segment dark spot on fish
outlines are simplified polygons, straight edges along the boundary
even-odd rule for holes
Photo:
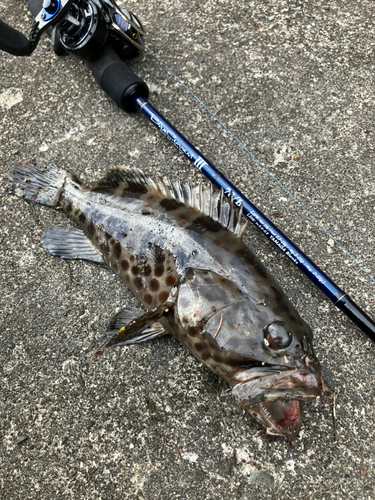
[[[213,360],[218,363],[222,362],[223,359],[220,353],[219,352],[215,352],[212,357],[213,357]]]
[[[166,291],[164,291],[160,293],[159,296],[160,301],[163,302],[168,299],[169,293]]]
[[[150,289],[155,292],[156,291],[158,291],[160,287],[158,279],[152,278],[150,282]]]
[[[95,193],[99,193],[113,195],[118,186],[118,185],[114,186],[97,186],[91,189],[91,192]]]
[[[109,245],[114,245],[116,242],[117,241],[113,238],[111,238],[109,242],[111,244]]]
[[[144,301],[147,305],[151,305],[152,303],[152,296],[150,294],[146,294],[143,298]]]
[[[143,267],[142,274],[147,277],[148,276],[151,274],[151,270],[152,270],[150,265],[148,264],[147,264]]]
[[[121,262],[121,268],[125,271],[127,271],[129,268],[129,264],[124,258]]]
[[[138,277],[136,277],[133,281],[134,284],[137,289],[142,289],[143,287],[143,283],[142,278]]]
[[[138,275],[140,270],[138,266],[136,266],[136,265],[132,267],[131,270],[132,274],[134,275]]]
[[[206,351],[207,352],[203,352],[201,355],[201,359],[204,361],[206,361],[211,358],[211,357],[210,353]]]
[[[255,261],[254,258],[250,252],[249,249],[245,248],[241,248],[236,251],[236,254],[242,258],[246,263],[250,265],[254,265]]]
[[[187,330],[187,334],[191,337],[197,337],[199,336],[201,332],[201,328],[198,326],[189,326]]]
[[[164,199],[160,201],[160,205],[167,211],[172,211],[183,206],[183,203],[176,201],[178,200],[172,199]]]
[[[74,216],[77,217],[80,212],[80,211],[78,208],[74,210]]]
[[[198,233],[198,234],[202,234],[208,231],[215,233],[216,233],[223,229],[221,224],[217,221],[215,221],[209,217],[207,216],[203,216],[196,218],[191,225],[187,226],[187,229],[192,230]]]
[[[81,213],[79,216],[79,221],[82,223],[84,223],[86,219],[86,217],[84,213]]]
[[[130,255],[130,261],[134,262],[135,260],[135,259],[134,255]]]
[[[72,211],[72,204],[73,203],[69,202],[65,205],[65,211],[69,213],[73,212]]]
[[[181,220],[186,220],[187,218],[188,217],[184,214],[180,214],[178,218]]]
[[[129,195],[133,195],[134,197],[138,197],[143,194],[147,193],[147,188],[145,184],[139,183],[132,183],[130,182],[128,186],[125,188],[123,190],[121,197],[128,197]]]
[[[224,361],[226,365],[236,367],[247,364],[249,363],[249,359],[244,356],[242,356],[239,354],[235,355],[231,355],[224,358],[223,361]]]
[[[174,286],[176,282],[176,279],[172,276],[167,276],[166,280],[166,284],[169,286]]]
[[[89,221],[87,225],[87,229],[88,235],[92,237],[92,235],[93,237],[96,231],[95,227],[92,221]]]
[[[164,270],[164,266],[162,265],[156,265],[155,268],[155,276],[159,277],[163,275]]]
[[[113,254],[115,258],[120,258],[122,249],[121,248],[121,244],[117,242],[114,246],[113,249]]]
[[[206,349],[206,346],[202,343],[198,343],[193,345],[195,346],[194,347],[196,351],[201,353],[202,352]]]
[[[277,307],[277,311],[282,313],[283,312],[288,314],[290,310],[288,306],[283,302],[278,302]]]
[[[255,265],[254,269],[255,273],[264,278],[267,278],[267,274],[265,270],[258,264],[259,265]]]
[[[162,248],[160,246],[156,245],[155,245],[153,249],[154,254],[156,263],[159,264],[163,264],[165,260],[165,255]]]

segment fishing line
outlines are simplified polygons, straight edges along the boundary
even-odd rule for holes
[[[320,228],[331,238],[334,242],[375,284],[375,280],[361,265],[331,234],[311,213],[269,170],[265,167],[243,143],[198,97],[153,51],[142,41],[143,45],[156,60],[163,65],[166,70],[187,90],[194,98],[226,131],[250,156],[284,191]]]

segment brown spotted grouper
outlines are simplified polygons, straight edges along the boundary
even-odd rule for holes
[[[63,210],[81,229],[55,226],[43,236],[43,245],[54,255],[69,259],[79,258],[105,264],[115,270],[147,309],[147,313],[127,308],[114,317],[107,332],[108,340],[97,356],[111,345],[141,342],[170,333],[183,343],[203,364],[230,384],[235,401],[243,407],[272,434],[295,438],[301,423],[301,400],[320,396],[323,382],[319,363],[313,352],[311,328],[301,318],[277,283],[242,240],[241,211],[230,201],[224,201],[222,192],[214,194],[212,187],[207,189],[152,179],[136,169],[113,169],[92,188],[82,186],[76,177],[52,164],[13,166],[9,174],[11,189],[16,195]]]

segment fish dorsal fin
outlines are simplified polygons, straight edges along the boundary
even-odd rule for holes
[[[138,191],[142,189],[147,192],[147,187],[150,179],[139,169],[135,168],[121,167],[114,167],[107,172],[101,179],[100,178],[90,190],[94,192],[108,192],[115,196],[121,196],[121,192],[125,189]]]
[[[171,182],[167,179],[161,181],[157,181],[158,186],[162,185],[167,192],[167,196],[182,203],[188,207],[191,207],[221,224],[225,228],[241,239],[247,226],[247,222],[241,223],[242,211],[242,204],[240,207],[236,206],[233,200],[233,196],[229,199],[225,198],[223,188],[218,192],[213,192],[213,185],[211,184],[206,189],[201,182],[196,186],[191,186],[190,181],[182,185],[179,181]]]
[[[224,195],[223,190],[214,193],[212,183],[205,189],[201,183],[193,187],[189,181],[183,184],[179,180],[175,181],[171,181],[166,178],[162,179],[154,179],[144,174],[142,170],[136,168],[122,167],[114,167],[101,179],[97,183],[92,189],[93,192],[105,192],[114,196],[124,197],[126,191],[131,196],[138,192],[139,195],[147,193],[152,194],[176,201],[203,214],[220,223],[226,229],[230,231],[239,238],[241,238],[246,228],[247,222],[241,223],[242,211],[242,204],[239,208],[233,201],[233,196],[228,200]]]

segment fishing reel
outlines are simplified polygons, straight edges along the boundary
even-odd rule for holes
[[[150,93],[146,83],[139,77],[124,63],[124,59],[133,59],[144,49],[143,38],[145,32],[138,18],[130,12],[119,7],[114,0],[28,0],[29,8],[36,19],[29,38],[0,20],[0,49],[17,56],[28,56],[35,50],[41,35],[45,31],[50,34],[53,48],[56,54],[60,56],[67,52],[80,56],[88,61],[90,69],[101,87],[115,102],[118,106],[126,111],[135,112],[136,108],[132,95],[137,93],[146,99]]]
[[[61,55],[65,52],[72,52],[91,60],[95,58],[105,46],[112,47],[122,59],[132,59],[145,49],[141,39],[145,34],[142,25],[135,15],[124,9],[119,8],[113,0],[79,0],[72,3],[69,10],[52,30],[51,39],[54,50],[57,55]],[[59,0],[45,0],[52,3]]]
[[[0,20],[0,49],[15,55],[30,55],[35,49],[42,33],[46,31],[50,33],[53,47],[56,54],[61,55],[66,52],[70,52],[89,60],[95,60],[106,47],[113,48],[121,59],[134,59],[144,48],[142,41],[145,32],[141,23],[135,15],[127,10],[119,7],[114,0],[42,0],[29,0],[29,8],[36,18],[29,39]]]

